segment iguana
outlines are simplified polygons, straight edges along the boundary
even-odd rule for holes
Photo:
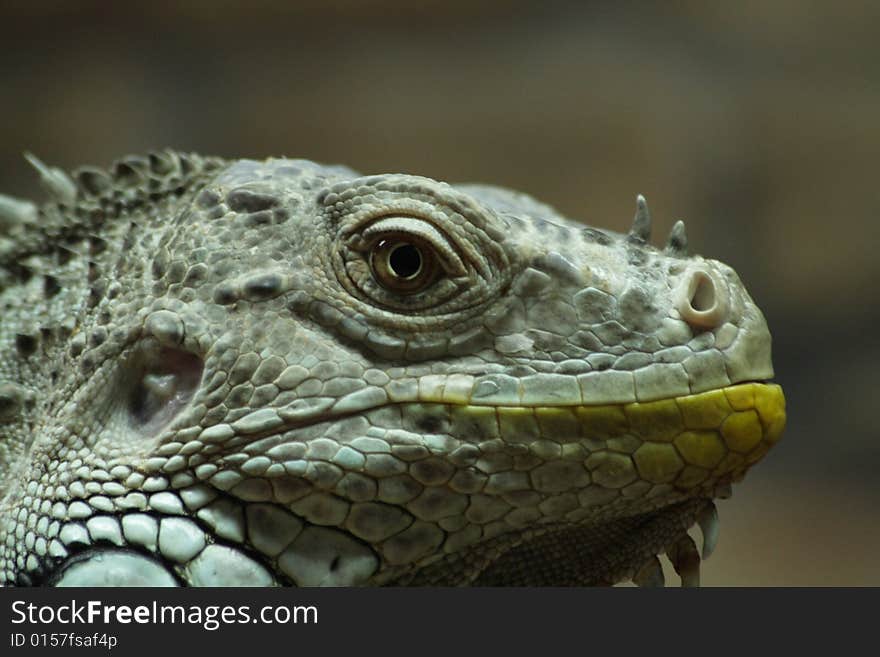
[[[0,197],[0,578],[5,585],[605,585],[631,580],[643,586],[665,583],[659,555],[666,554],[685,585],[698,584],[701,555],[687,530],[700,526],[704,558],[717,542],[718,518],[714,503],[779,439],[785,420],[783,393],[771,380],[770,335],[764,319],[730,266],[688,254],[684,224],[676,223],[663,250],[651,246],[649,206],[639,196],[632,229],[626,235],[584,226],[526,195],[492,186],[444,183],[410,174],[369,175],[299,159],[233,160],[166,151],[122,158],[108,169],[87,167],[68,174],[33,158],[52,200],[41,204]]]

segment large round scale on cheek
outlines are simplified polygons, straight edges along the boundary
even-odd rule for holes
[[[131,587],[176,587],[178,583],[168,570],[158,562],[142,555],[120,550],[108,550],[94,553],[80,560],[76,560],[64,569],[55,583],[56,587],[116,587],[120,586]]]

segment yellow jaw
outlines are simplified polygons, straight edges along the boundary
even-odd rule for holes
[[[774,384],[747,383],[702,393],[653,402],[628,404],[622,408],[631,428],[644,442],[632,455],[641,478],[656,483],[672,483],[684,488],[692,487],[709,478],[715,479],[731,474],[734,479],[742,476],[747,468],[761,459],[780,438],[785,425],[785,400],[781,386]]]
[[[666,484],[685,490],[707,483],[737,480],[779,440],[785,425],[785,398],[779,384],[745,383],[701,393],[642,403],[591,405],[523,406],[497,406],[451,405],[452,417],[464,416],[473,421],[494,425],[503,442],[521,444],[541,460],[568,459],[581,460],[593,483],[608,488],[622,488],[639,480],[653,484]]]

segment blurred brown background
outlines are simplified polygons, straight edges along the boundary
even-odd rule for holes
[[[783,441],[720,508],[723,540],[704,570],[704,583],[726,585],[880,585],[880,442],[878,402],[880,308],[877,293],[880,208],[880,48],[877,41],[880,3],[787,1],[645,3],[309,0],[302,2],[154,2],[136,12],[129,3],[93,2],[66,3],[4,2],[0,13],[0,192],[39,197],[36,178],[20,156],[29,149],[53,165],[107,164],[118,155],[168,146],[226,156],[284,155],[344,163],[365,172],[405,171],[453,181],[493,182],[529,192],[574,217],[602,227],[626,230],[638,191],[649,197],[660,241],[677,218],[686,218],[692,250],[733,264],[763,308],[773,330],[777,374],[787,393],[791,423]]]

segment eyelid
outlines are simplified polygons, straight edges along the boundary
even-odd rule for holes
[[[388,217],[376,221],[363,230],[361,234],[362,239],[368,242],[385,234],[392,233],[405,235],[409,234],[430,244],[436,250],[448,273],[454,276],[467,276],[467,270],[463,262],[443,233],[426,221],[410,217]]]

